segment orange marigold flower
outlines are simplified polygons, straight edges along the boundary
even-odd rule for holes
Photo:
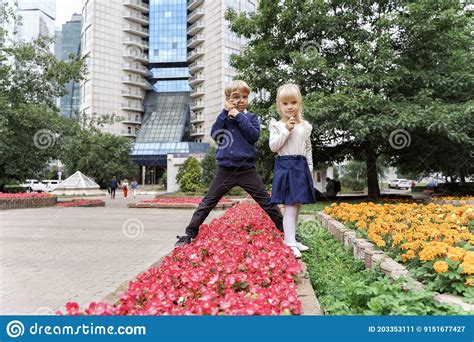
[[[448,250],[447,256],[450,260],[457,261],[463,260],[463,258],[466,253],[466,252],[464,249],[456,247],[449,247]]]
[[[436,261],[433,266],[434,270],[438,273],[443,273],[447,271],[448,271],[449,265],[444,261]]]

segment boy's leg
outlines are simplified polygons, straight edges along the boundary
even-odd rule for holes
[[[276,204],[270,204],[270,198],[261,179],[254,168],[246,171],[239,175],[238,183],[237,185],[241,187],[252,196],[252,197],[269,216],[275,224],[278,230],[283,231],[283,217],[280,210]]]
[[[223,196],[236,185],[236,176],[234,171],[227,171],[217,168],[217,171],[214,177],[207,193],[195,211],[185,231],[187,236],[194,238],[198,235],[200,225],[202,224],[209,214],[211,210],[215,207]]]

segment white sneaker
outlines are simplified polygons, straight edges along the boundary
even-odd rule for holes
[[[302,252],[310,250],[309,249],[309,247],[299,242],[298,243],[297,241],[296,246],[299,250],[300,251]]]
[[[302,258],[302,255],[298,248],[295,246],[290,246],[291,249],[296,259],[298,259]]]

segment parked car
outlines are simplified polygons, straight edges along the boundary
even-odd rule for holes
[[[51,192],[56,189],[57,186],[59,185],[60,181],[56,180],[43,180],[41,181],[33,179],[27,179],[25,183],[23,185],[26,189],[27,192]]]
[[[46,192],[50,192],[54,191],[59,184],[61,182],[58,180],[43,180],[42,182],[44,186],[44,191]]]
[[[389,188],[402,189],[409,189],[411,185],[411,182],[406,179],[394,179],[389,182]]]
[[[27,192],[31,192],[42,191],[44,187],[42,183],[38,180],[32,179],[27,179],[25,183],[24,182],[23,187],[25,187]]]

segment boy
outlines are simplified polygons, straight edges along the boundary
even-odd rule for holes
[[[283,231],[283,218],[277,205],[272,205],[263,183],[257,173],[255,164],[257,153],[254,144],[259,140],[260,124],[258,117],[253,113],[246,112],[250,88],[244,81],[236,80],[227,86],[225,90],[226,102],[223,110],[217,118],[211,129],[211,136],[217,143],[216,159],[218,164],[217,171],[207,193],[199,205],[186,229],[186,235],[178,237],[175,247],[190,243],[198,234],[200,226],[222,197],[235,186],[239,186],[249,193],[252,197],[270,217],[275,224],[278,230]]]

